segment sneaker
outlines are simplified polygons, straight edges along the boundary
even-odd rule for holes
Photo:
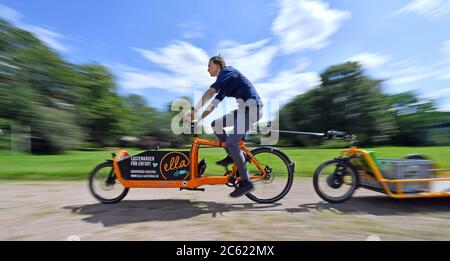
[[[238,186],[235,191],[234,191],[230,193],[230,197],[236,198],[246,194],[254,190],[254,186],[250,181],[247,180],[239,182]]]
[[[202,177],[204,173],[207,166],[206,161],[207,160],[203,159],[199,162],[198,167],[198,177]]]
[[[234,162],[230,155],[228,154],[225,158],[221,160],[216,162],[217,165],[223,166],[225,167],[233,163]]]

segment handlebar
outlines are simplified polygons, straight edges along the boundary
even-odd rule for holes
[[[353,135],[346,132],[340,131],[330,130],[330,131],[325,132],[323,137],[326,139],[339,139],[339,138],[343,139],[347,141],[355,141],[356,139],[356,135]]]

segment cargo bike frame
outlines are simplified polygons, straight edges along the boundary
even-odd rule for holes
[[[124,173],[123,163],[134,158],[123,148],[117,153],[113,154],[113,158],[97,166],[91,173],[89,177],[89,188],[92,195],[101,202],[107,204],[116,203],[122,200],[127,194],[130,188],[176,188],[183,190],[205,191],[201,187],[207,185],[226,185],[230,187],[236,187],[240,178],[235,163],[230,171],[227,167],[224,174],[213,176],[203,175],[207,166],[204,160],[199,161],[199,151],[201,146],[216,147],[226,147],[226,143],[199,138],[195,133],[190,152],[167,152],[164,156],[171,155],[172,157],[168,163],[164,163],[164,158],[157,162],[149,163],[154,164],[164,168],[169,169],[181,166],[186,168],[187,174],[182,178],[171,179],[160,173],[159,178],[150,180],[146,179],[132,179]],[[273,203],[283,198],[289,191],[292,185],[295,165],[286,154],[274,147],[262,146],[250,150],[243,139],[239,145],[245,156],[250,174],[250,179],[255,185],[255,191],[245,195],[256,203]],[[113,191],[117,186],[119,191],[112,195],[105,195],[101,194]],[[142,155],[153,155],[151,151],[146,151]],[[191,132],[197,127],[191,122]]]

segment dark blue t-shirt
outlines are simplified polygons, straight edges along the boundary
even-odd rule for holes
[[[211,85],[211,88],[215,88],[217,90],[217,94],[215,98],[221,101],[226,97],[233,97],[237,99],[241,99],[246,102],[249,99],[254,99],[257,105],[262,105],[261,100],[255,88],[251,82],[240,72],[234,68],[230,66],[225,66],[220,72],[218,76],[216,82]]]

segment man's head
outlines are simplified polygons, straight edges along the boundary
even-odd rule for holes
[[[219,74],[221,69],[226,66],[226,64],[223,57],[219,55],[218,56],[214,56],[210,58],[208,66],[208,72],[209,72],[211,77],[219,76],[217,75]]]

